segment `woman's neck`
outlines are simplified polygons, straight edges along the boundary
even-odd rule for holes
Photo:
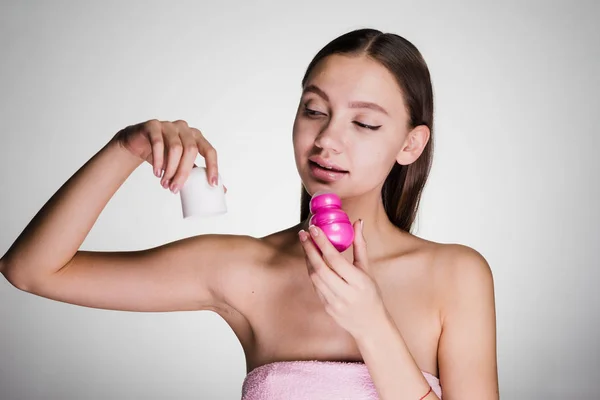
[[[346,198],[342,199],[342,208],[347,214],[352,224],[362,218],[364,225],[364,234],[368,249],[368,253],[374,258],[378,258],[378,255],[389,254],[389,244],[393,235],[400,233],[399,229],[390,221],[384,208],[380,193],[378,191],[361,195],[360,197]],[[343,253],[347,259],[351,260],[353,251],[352,246]],[[309,217],[301,225],[303,230],[307,230]]]

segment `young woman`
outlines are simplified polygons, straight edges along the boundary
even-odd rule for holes
[[[433,94],[428,67],[416,47],[400,36],[364,28],[344,34],[326,45],[311,62],[302,81],[303,90],[293,128],[294,157],[303,185],[300,224],[262,238],[233,235],[200,235],[143,251],[121,252],[80,251],[80,246],[106,204],[131,173],[145,161],[150,163],[162,186],[177,194],[188,176],[198,153],[205,157],[209,179],[217,174],[217,153],[200,131],[181,120],[173,122],[152,120],[124,128],[65,183],[32,220],[1,260],[0,270],[15,287],[42,297],[89,307],[133,311],[213,310],[224,318],[240,340],[246,356],[248,374],[243,385],[243,399],[434,399],[442,396],[446,399],[498,399],[494,294],[492,274],[486,261],[477,251],[459,244],[439,244],[419,238],[410,233],[432,160]],[[307,226],[309,196],[320,190],[336,191],[355,226],[355,240],[351,248],[339,254],[318,228]]]

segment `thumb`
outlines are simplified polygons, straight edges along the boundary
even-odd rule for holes
[[[364,221],[360,219],[354,223],[354,229],[355,235],[354,239],[353,248],[354,265],[362,269],[367,272],[368,268],[368,264],[366,242],[363,232]]]

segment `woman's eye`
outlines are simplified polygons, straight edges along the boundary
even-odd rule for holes
[[[324,115],[323,114],[317,111],[310,109],[306,107],[305,106],[304,113],[306,115],[313,116],[322,115]]]
[[[376,130],[380,128],[381,126],[382,125],[377,126],[367,125],[368,124],[363,124],[357,121],[354,121],[355,124],[362,128],[365,128],[371,130]]]
[[[325,115],[325,114],[315,110],[309,109],[309,108],[305,106],[304,109],[304,115],[315,117],[321,115]],[[355,124],[361,128],[372,130],[374,131],[379,129],[382,125],[376,126],[364,124],[357,121],[353,121]]]

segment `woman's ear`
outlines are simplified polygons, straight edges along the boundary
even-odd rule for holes
[[[430,138],[430,129],[425,125],[419,125],[414,128],[408,133],[400,151],[395,160],[401,165],[408,165],[417,160],[422,153]]]

